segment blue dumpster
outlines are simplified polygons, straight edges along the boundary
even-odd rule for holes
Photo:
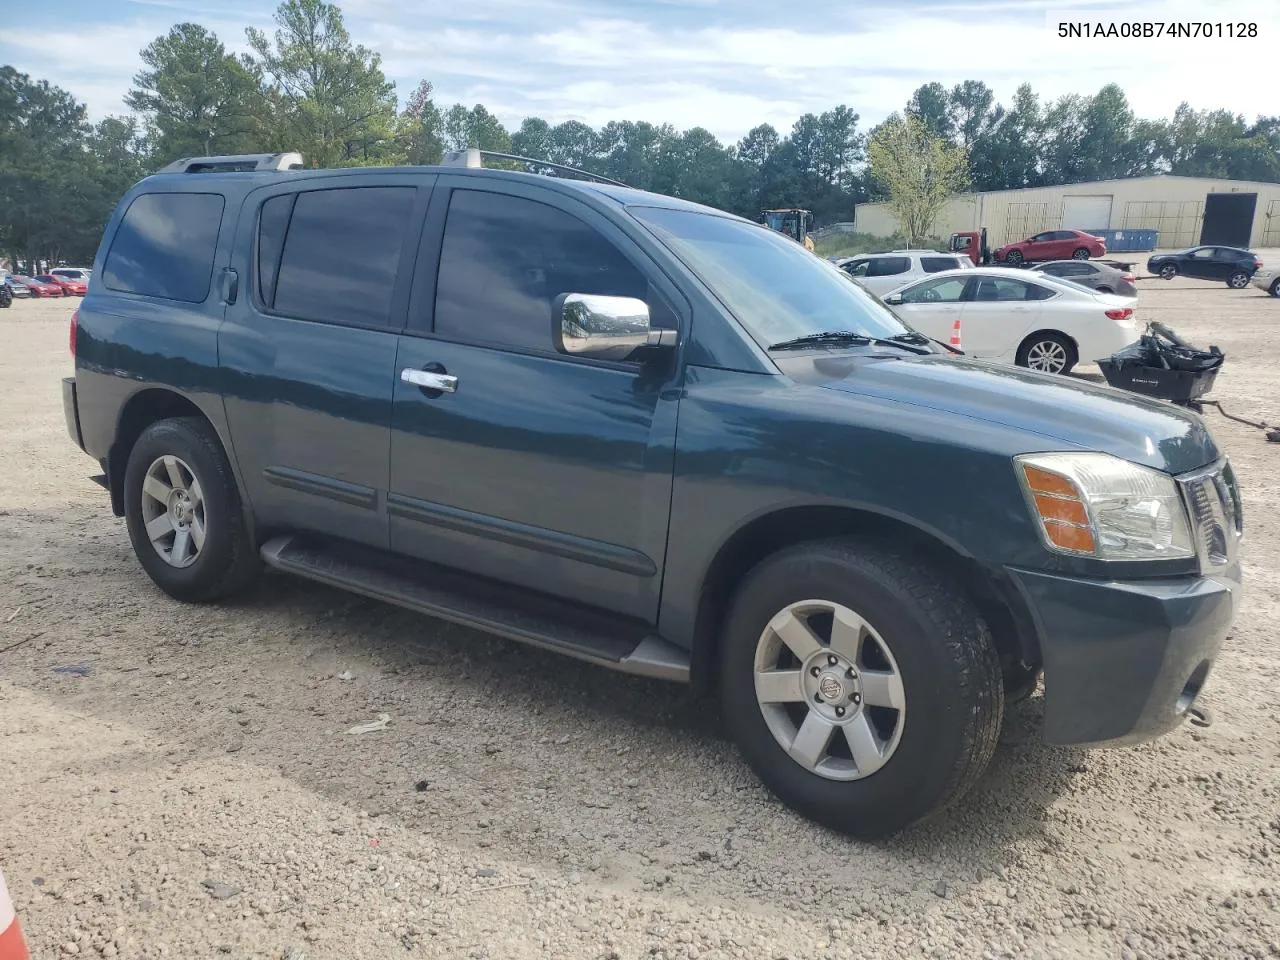
[[[1156,250],[1158,240],[1158,231],[1149,229],[1127,229],[1123,230],[1089,230],[1088,232],[1103,239],[1106,243],[1108,253],[1131,252],[1144,252]]]

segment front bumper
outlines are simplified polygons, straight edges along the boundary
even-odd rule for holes
[[[1274,283],[1277,277],[1277,273],[1273,271],[1261,271],[1254,274],[1251,279],[1251,283],[1256,287],[1265,291],[1270,292],[1271,285]]]
[[[1219,578],[1193,577],[1146,581],[1094,581],[1021,570],[1009,571],[1027,602],[1039,640],[1045,677],[1045,739],[1052,744],[1125,744],[1161,736],[1179,724],[1200,691],[1214,659],[1230,627],[1240,587],[1239,565],[1232,565]]]

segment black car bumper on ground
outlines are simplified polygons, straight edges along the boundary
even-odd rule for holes
[[[1142,581],[1094,581],[1019,570],[1010,570],[1029,605],[1040,644],[1045,677],[1045,738],[1049,743],[1092,745],[1133,743],[1159,736],[1181,723],[1202,687],[1221,644],[1229,630],[1240,585],[1238,566],[1231,566],[1219,578],[1197,577]]]

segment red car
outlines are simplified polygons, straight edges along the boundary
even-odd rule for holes
[[[54,284],[60,287],[64,296],[85,296],[87,292],[87,285],[82,281],[63,276],[49,274],[36,277],[37,281]]]
[[[16,283],[22,284],[30,291],[30,295],[34,297],[59,297],[64,295],[63,289],[59,284],[36,278],[32,278],[14,274],[11,279]]]
[[[1068,259],[1085,260],[1104,256],[1106,252],[1105,240],[1080,230],[1052,230],[1046,231],[1026,239],[1000,247],[994,253],[995,260],[1012,264]]]

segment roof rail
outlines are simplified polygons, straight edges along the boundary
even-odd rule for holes
[[[197,173],[220,172],[278,171],[297,170],[303,169],[303,156],[295,151],[283,153],[234,155],[182,158],[162,168],[159,173]]]
[[[582,179],[626,188],[627,184],[581,169],[544,160],[503,153],[470,148],[466,150],[448,152],[443,156],[442,165],[472,168],[482,168],[484,159],[502,160],[523,163],[530,167],[532,172],[554,171],[553,175],[568,174]]]

